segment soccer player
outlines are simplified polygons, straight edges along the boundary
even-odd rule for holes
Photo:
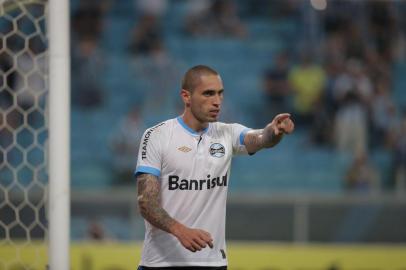
[[[146,130],[141,140],[136,171],[139,210],[146,221],[146,232],[139,270],[160,269],[227,269],[227,260],[225,238],[226,197],[229,184],[231,157],[237,154],[253,154],[261,149],[272,147],[279,143],[283,136],[292,132],[295,126],[288,113],[277,115],[265,128],[258,130],[251,130],[239,124],[228,124],[217,122],[221,109],[224,93],[223,85],[220,75],[210,67],[199,65],[190,69],[185,73],[180,94],[185,106],[183,114],[176,118],[168,120]]]

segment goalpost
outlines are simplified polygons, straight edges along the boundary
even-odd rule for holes
[[[50,85],[49,98],[49,167],[49,260],[50,270],[69,270],[70,259],[69,254],[70,218],[70,140],[69,132],[70,122],[70,64],[69,41],[69,0],[50,0],[49,5],[49,54],[50,64],[49,81]]]
[[[0,219],[0,270],[23,269],[39,269],[70,270],[69,246],[70,230],[70,151],[69,134],[70,112],[70,64],[69,41],[69,0],[0,0]],[[29,253],[34,249],[34,254]]]

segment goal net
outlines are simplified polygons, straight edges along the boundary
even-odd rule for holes
[[[47,217],[46,210],[48,179],[48,167],[47,152],[48,130],[47,104],[48,96],[48,49],[46,16],[48,5],[48,1],[36,0],[27,1],[19,0],[0,0],[0,154],[0,270],[29,269],[45,269],[47,254],[45,242],[47,237]]]

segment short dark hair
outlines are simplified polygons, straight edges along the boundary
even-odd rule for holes
[[[182,80],[182,89],[190,91],[193,91],[200,81],[200,77],[204,75],[219,75],[219,73],[210,67],[203,65],[198,65],[189,69],[185,74]]]

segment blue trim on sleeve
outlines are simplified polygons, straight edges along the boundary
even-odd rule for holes
[[[184,121],[181,116],[178,116],[177,119],[181,126],[187,131],[193,135],[199,135],[201,134],[197,132],[188,126]],[[207,128],[203,129],[202,133],[204,133],[208,130],[208,126]]]
[[[244,142],[245,137],[247,132],[252,129],[249,128],[244,129],[240,134],[239,139],[241,145],[245,145]]]
[[[135,172],[134,171],[135,176],[141,173],[146,173],[154,175],[158,177],[161,175],[161,171],[155,168],[147,166],[140,166],[138,167],[137,168]]]

